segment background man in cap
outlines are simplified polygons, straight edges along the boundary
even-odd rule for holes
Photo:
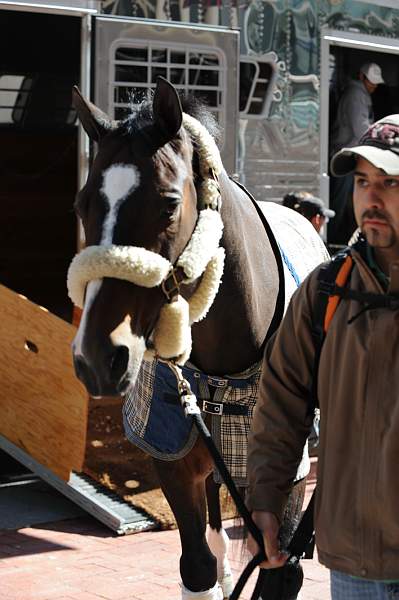
[[[399,436],[399,115],[392,115],[373,124],[357,147],[343,148],[332,159],[331,170],[338,176],[354,173],[354,211],[362,236],[349,251],[353,264],[344,289],[351,294],[343,296],[333,316],[322,347],[318,372],[313,373],[315,350],[312,327],[320,266],[311,274],[293,296],[281,326],[265,349],[259,399],[256,406],[249,443],[248,467],[249,479],[248,503],[255,521],[263,532],[268,560],[263,566],[269,568],[282,566],[286,558],[278,544],[279,523],[310,427],[309,402],[313,378],[317,375],[317,393],[321,415],[317,490],[315,512],[316,541],[319,560],[331,570],[331,600],[399,600],[399,483],[398,472]],[[254,541],[250,540],[250,551],[257,550]]]
[[[335,211],[328,209],[320,198],[314,196],[308,192],[301,191],[286,194],[283,199],[282,205],[292,209],[301,214],[310,221],[318,233],[322,234],[324,225],[332,218],[335,216]]]
[[[371,96],[380,84],[384,82],[379,64],[369,62],[362,65],[357,80],[350,81],[344,89],[339,101],[335,121],[331,132],[330,145],[330,157],[342,148],[355,146],[373,121],[373,110]],[[336,218],[329,228],[329,242],[346,244],[354,228],[351,199],[353,187],[353,179],[351,175],[342,178],[330,177],[330,203],[336,214]]]

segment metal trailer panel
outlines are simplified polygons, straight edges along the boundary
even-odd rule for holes
[[[39,2],[35,2],[27,0],[16,0],[12,1],[6,0],[0,0],[0,9],[16,11],[53,13],[62,15],[73,15],[77,16],[87,14],[95,14],[99,12],[100,6],[100,2],[97,0],[75,0],[71,2],[59,0],[42,0]]]
[[[156,44],[177,50],[185,48],[217,54],[220,58],[220,70],[221,84],[218,92],[222,98],[220,110],[224,132],[224,138],[221,150],[222,158],[227,171],[232,172],[236,171],[236,150],[238,107],[238,70],[239,32],[224,28],[166,22],[156,22],[152,20],[111,17],[95,17],[95,86],[94,95],[96,104],[113,117],[114,74],[113,67],[115,49],[120,44]]]

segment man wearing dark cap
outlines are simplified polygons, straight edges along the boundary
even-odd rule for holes
[[[374,120],[371,96],[380,84],[384,83],[380,66],[373,62],[367,62],[361,66],[357,79],[350,81],[344,89],[340,98],[334,123],[331,133],[330,146],[330,156],[334,154],[343,148],[355,146]],[[350,198],[353,190],[353,180],[351,175],[337,179],[332,172],[330,183],[330,202],[338,216],[329,228],[329,242],[346,244],[353,231],[354,223],[352,215]]]
[[[322,234],[324,225],[332,218],[335,216],[335,212],[327,208],[321,199],[314,196],[307,192],[295,192],[286,194],[283,199],[282,205],[292,209],[301,214],[310,221],[318,233]]]
[[[399,115],[391,115],[372,125],[356,147],[343,148],[332,158],[331,171],[339,177],[354,173],[354,212],[361,234],[358,241],[348,251],[353,262],[341,299],[332,318],[322,346],[317,376],[317,395],[321,416],[317,490],[315,510],[316,543],[320,562],[331,570],[331,600],[399,600],[399,483],[398,470],[399,446]],[[312,336],[312,320],[319,288],[318,279],[321,270],[319,266],[304,282],[293,296],[281,326],[266,347],[258,401],[255,410],[249,445],[248,467],[249,483],[248,501],[254,519],[263,533],[268,559],[264,568],[275,568],[284,564],[286,557],[278,542],[279,524],[312,421],[309,406],[314,370],[315,345]],[[255,543],[250,540],[250,551],[257,550]]]

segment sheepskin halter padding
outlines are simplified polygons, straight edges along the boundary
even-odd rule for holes
[[[83,308],[85,289],[90,281],[106,277],[122,279],[143,287],[151,288],[162,285],[174,267],[181,267],[185,276],[182,283],[190,283],[202,276],[200,283],[188,302],[178,293],[173,299],[162,307],[153,335],[154,350],[147,350],[146,357],[155,356],[164,359],[173,359],[179,364],[184,364],[191,353],[191,325],[205,317],[217,294],[223,272],[225,252],[219,245],[223,230],[223,223],[218,209],[220,204],[220,192],[217,178],[223,168],[219,152],[214,140],[204,126],[191,116],[183,113],[183,124],[195,142],[199,157],[200,170],[203,180],[199,195],[199,215],[196,226],[186,247],[174,265],[158,254],[141,247],[110,245],[87,247],[74,257],[68,271],[67,283],[69,296],[76,306]]]

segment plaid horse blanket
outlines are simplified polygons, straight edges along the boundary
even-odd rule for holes
[[[126,437],[133,443],[154,457],[163,460],[176,460],[185,456],[195,444],[197,433],[190,418],[186,418],[179,402],[175,376],[166,364],[155,361],[143,361],[135,387],[124,403],[123,414]],[[237,486],[247,486],[247,440],[254,408],[258,395],[261,365],[257,364],[240,374],[221,377],[208,376],[191,364],[186,362],[183,373],[204,412],[212,414],[210,429],[213,440],[221,454]],[[282,209],[271,202],[264,202],[262,208],[273,230],[279,232],[278,241],[284,272],[285,300],[286,306],[297,287],[310,271],[320,263],[321,258],[327,260],[329,256],[319,237],[314,231],[311,224],[290,209]],[[298,469],[296,481],[307,475],[310,466],[306,444],[302,461]],[[217,482],[222,483],[219,473],[215,471],[214,477]]]
[[[153,361],[143,361],[134,390],[125,401],[123,409],[124,424],[126,437],[134,444],[152,456],[164,460],[175,460],[184,457],[193,447],[198,435],[191,418],[185,416],[179,400],[175,376],[168,366],[153,359]],[[247,440],[254,407],[257,399],[261,367],[260,362],[237,376],[220,377],[208,376],[197,369],[194,365],[187,363],[183,368],[183,375],[188,380],[204,414],[211,414],[210,432],[236,484],[240,486],[247,485],[246,461],[247,453]],[[214,478],[219,483],[223,483],[219,474],[215,469]]]

